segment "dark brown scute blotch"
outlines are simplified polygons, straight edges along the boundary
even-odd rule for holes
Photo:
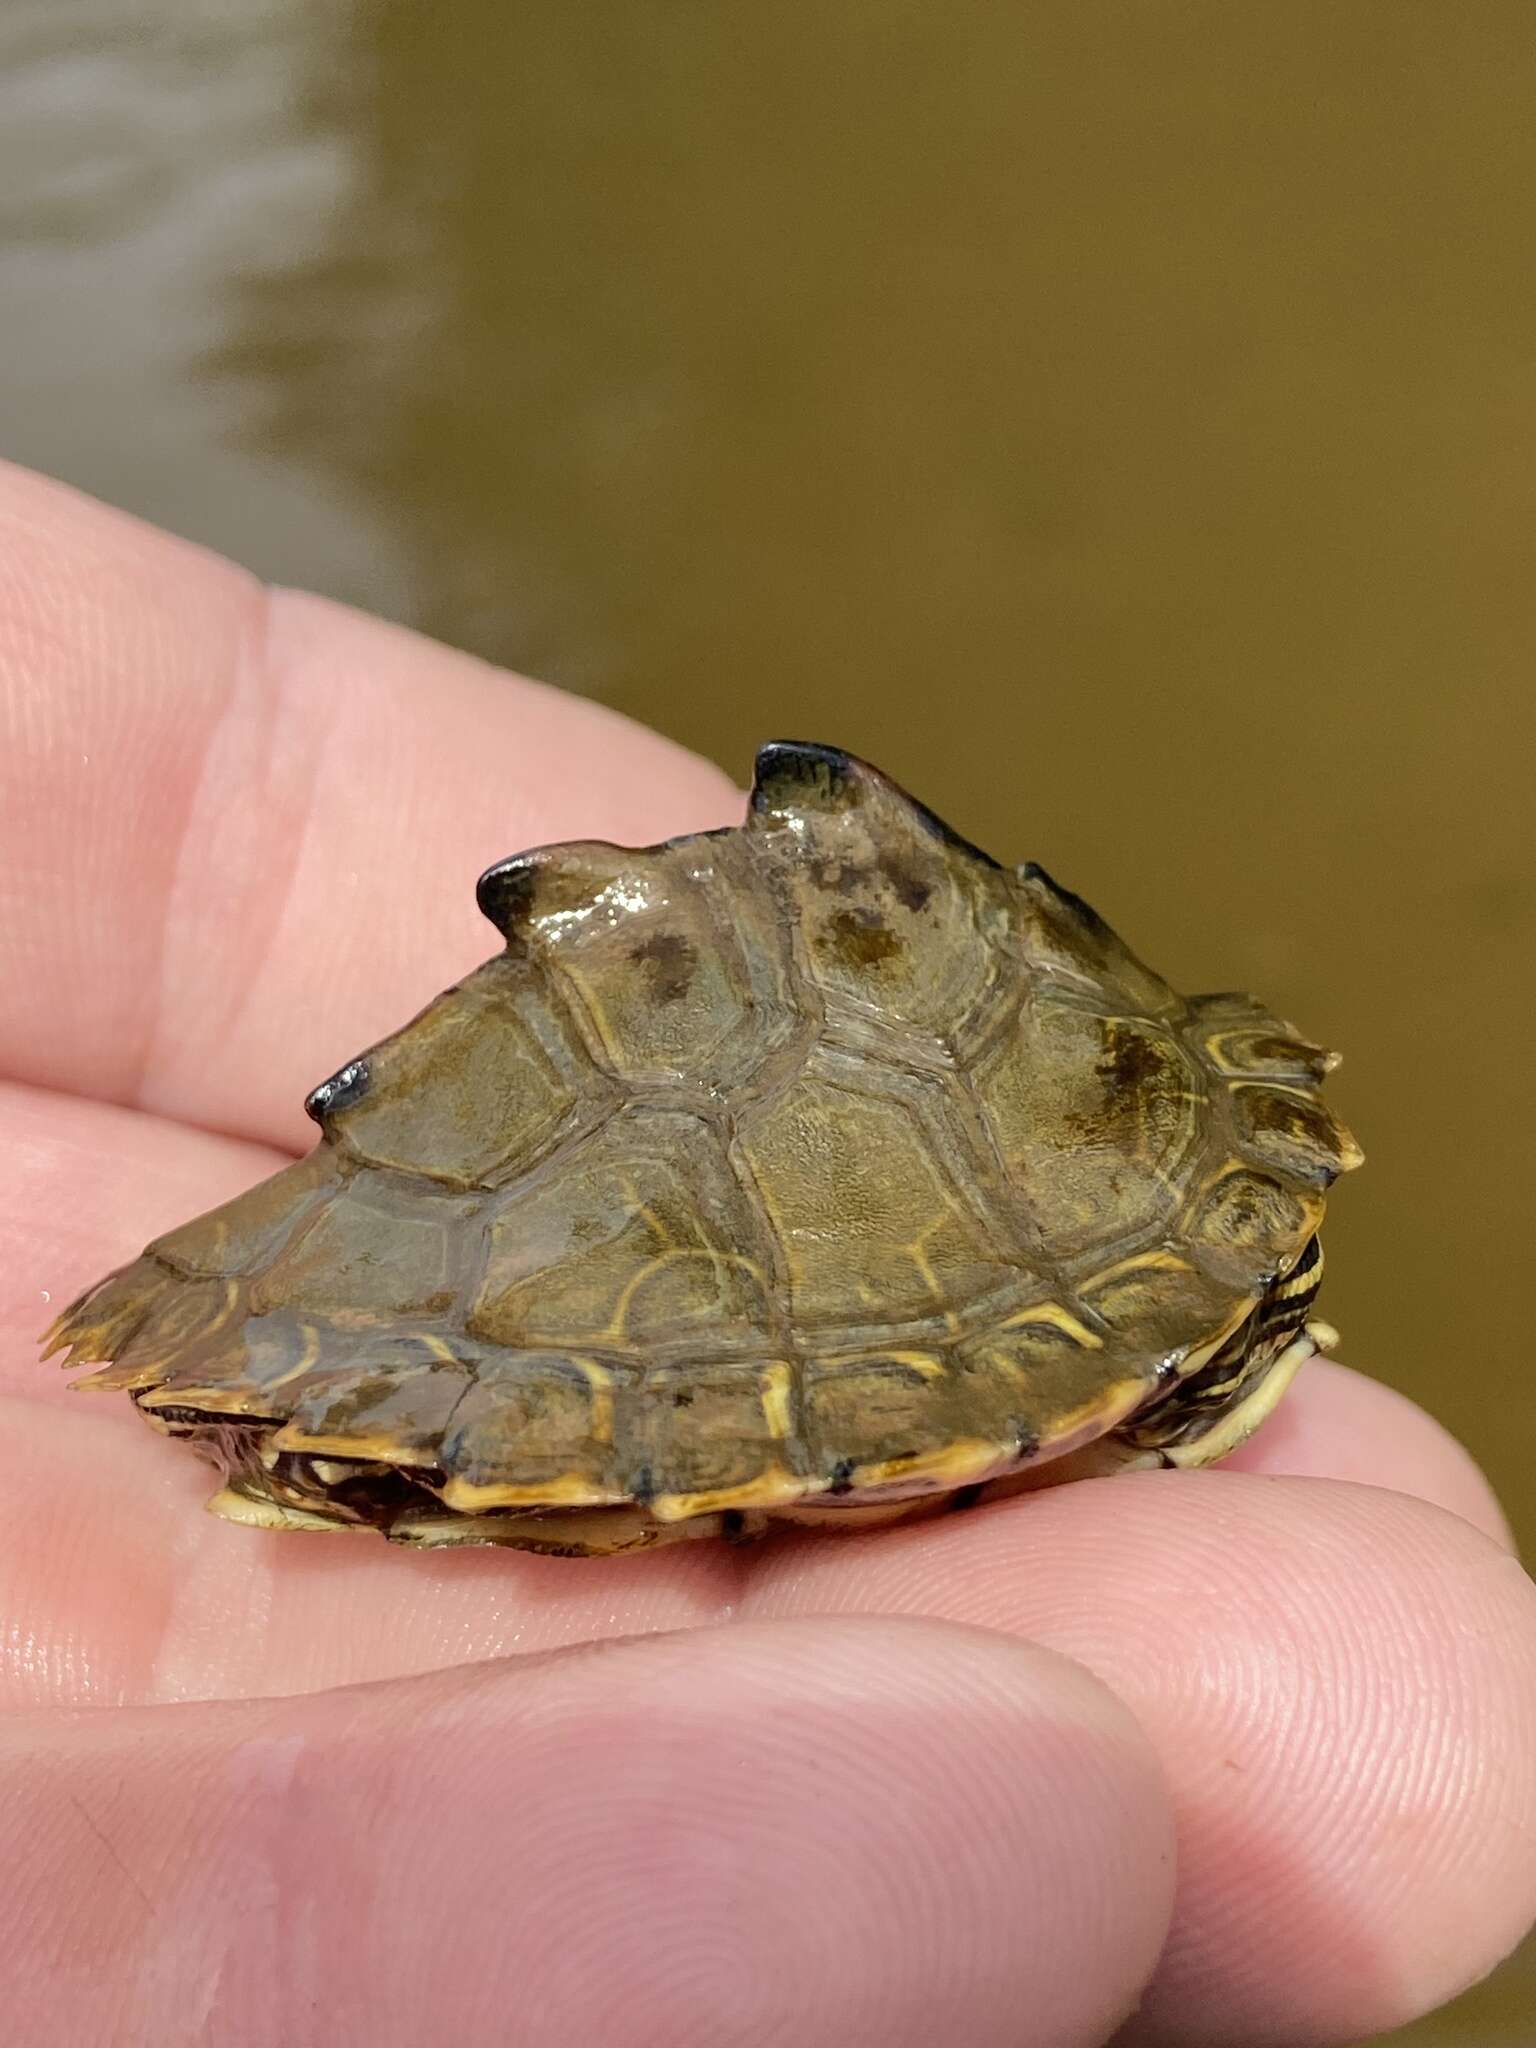
[[[630,958],[645,971],[648,992],[654,1001],[664,1003],[678,1001],[686,995],[692,982],[697,956],[694,946],[681,934],[657,931],[632,949]]]
[[[932,896],[931,886],[909,868],[893,853],[884,853],[878,860],[879,869],[904,907],[915,914],[925,908]]]
[[[881,921],[877,913],[863,907],[836,912],[829,921],[827,928],[837,952],[848,965],[856,967],[876,966],[901,954],[904,949],[900,938]]]
[[[338,1396],[326,1409],[326,1425],[332,1432],[346,1427],[387,1397],[395,1383],[387,1374],[371,1374],[361,1379],[345,1394]]]
[[[1141,1032],[1112,1030],[1109,1042],[1096,1063],[1096,1071],[1112,1097],[1135,1096],[1161,1076],[1166,1062],[1154,1043]]]
[[[817,887],[825,893],[849,897],[865,886],[869,879],[867,868],[855,862],[827,859],[812,863],[811,873]]]

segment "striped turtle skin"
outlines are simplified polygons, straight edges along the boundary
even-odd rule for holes
[[[1322,1271],[1317,1233],[1329,1184],[1362,1155],[1318,1093],[1335,1059],[1244,995],[1180,997],[1039,866],[1000,867],[869,765],[827,746],[777,742],[761,750],[745,823],[639,850],[586,842],[523,853],[482,876],[478,899],[506,948],[308,1098],[321,1135],[312,1153],[225,1206],[168,1233],[62,1313],[46,1342],[100,1368],[75,1385],[126,1391],[156,1429],[188,1440],[221,1470],[215,1511],[255,1526],[374,1529],[407,1544],[491,1543],[582,1556],[788,1523],[846,1529],[1068,1477],[1220,1458],[1268,1412],[1298,1363],[1333,1335],[1306,1317]]]

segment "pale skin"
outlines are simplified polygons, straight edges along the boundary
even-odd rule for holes
[[[1356,2042],[1432,2007],[1495,1963],[1536,1913],[1536,1602],[1487,1487],[1464,1452],[1417,1408],[1339,1365],[1306,1366],[1277,1416],[1219,1472],[1126,1475],[866,1537],[815,1537],[576,1563],[505,1553],[402,1554],[369,1537],[256,1533],[201,1514],[207,1473],[114,1398],[73,1399],[34,1341],[61,1302],[158,1231],[238,1191],[308,1144],[304,1092],[496,947],[472,899],[477,872],[522,845],[590,835],[639,842],[737,817],[740,799],[717,770],[612,715],[308,597],[266,593],[235,568],[22,472],[0,469],[0,1477],[7,1539],[0,1549],[0,1960],[9,2038],[30,2043],[489,2043],[757,2048]]]

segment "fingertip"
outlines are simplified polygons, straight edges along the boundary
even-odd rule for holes
[[[1101,2042],[1132,2007],[1159,1954],[1173,1897],[1172,1829],[1159,1764],[1128,1710],[1087,1672],[1051,1652],[952,1624],[873,1619],[740,1625],[551,1655],[537,1671],[502,1669],[466,1713],[452,1706],[455,1757],[433,1806],[453,1837],[456,1808],[480,1838],[465,1876],[470,1895],[519,1856],[541,1879],[509,1902],[526,1935],[518,1984],[548,2021],[527,2040],[879,2041],[883,2048],[927,2048],[936,2039],[1015,2048],[1022,2024],[1039,2048]],[[488,1809],[476,1747],[505,1748],[508,1710],[516,1716],[518,1772],[500,1814]],[[582,1933],[559,1900],[580,1901]]]
[[[1273,1512],[1293,1512],[1305,1550],[1291,1549],[1289,1575],[1254,1575],[1264,1601],[1228,1648],[1228,1712],[1207,1723],[1203,1758],[1194,1720],[1186,1722],[1182,1846],[1188,1880],[1181,1919],[1129,2044],[1223,2048],[1234,2039],[1274,2048],[1373,2039],[1435,2010],[1494,1969],[1530,1929],[1536,1906],[1536,1590],[1515,1559],[1460,1517],[1410,1496],[1337,1483],[1278,1480]]]
[[[1338,1480],[1404,1492],[1457,1516],[1509,1551],[1516,1549],[1513,1533],[1490,1484],[1469,1451],[1443,1424],[1394,1387],[1330,1359],[1316,1358],[1307,1367],[1262,1429],[1225,1463],[1223,1470]]]
[[[1045,1641],[1093,1670],[1127,1702],[1160,1751],[1179,1824],[1179,1895],[1173,1929],[1133,2038],[1188,2047],[1345,2042],[1371,2037],[1439,2005],[1500,1961],[1536,1913],[1536,1594],[1515,1560],[1462,1519],[1398,1491],[1335,1482],[1217,1472],[1136,1474],[1077,1485],[870,1539],[846,1538],[843,1555],[805,1545],[770,1560],[754,1596],[759,1612],[808,1612],[820,1607],[949,1613]]]
[[[1173,1889],[1171,1822],[1158,1763],[1128,1711],[1094,1679],[1054,1653],[945,1623],[829,1619],[760,1624],[638,1639],[293,1700],[91,1716],[41,1758],[15,1721],[0,1742],[0,1771],[19,1850],[0,1871],[0,1907],[12,1932],[11,2007],[25,2038],[104,2039],[115,2012],[133,2011],[137,2038],[172,2038],[189,2009],[228,2047],[307,2037],[320,2010],[331,2038],[391,2045],[515,2038],[526,2048],[594,2041],[764,2048],[787,2041],[1087,2048],[1108,2038],[1155,1965]],[[81,1954],[110,1957],[110,1968],[81,1972]]]

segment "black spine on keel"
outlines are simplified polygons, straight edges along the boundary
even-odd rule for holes
[[[306,1098],[304,1106],[306,1112],[313,1120],[322,1125],[328,1115],[351,1106],[361,1099],[370,1085],[371,1072],[367,1058],[360,1058],[349,1063],[327,1080],[318,1085]]]
[[[756,755],[751,811],[760,814],[786,809],[838,808],[858,802],[861,789],[897,803],[924,833],[992,869],[1002,864],[970,841],[881,770],[842,749],[815,742],[775,741],[763,745]]]
[[[510,943],[516,938],[529,914],[537,885],[537,864],[528,854],[520,854],[494,864],[480,876],[476,886],[476,900],[480,911]]]

